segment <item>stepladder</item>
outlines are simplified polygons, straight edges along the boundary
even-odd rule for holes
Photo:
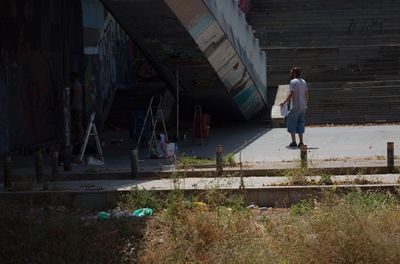
[[[89,141],[90,136],[93,136],[97,148],[98,154],[98,158],[102,161],[104,162],[104,157],[102,151],[100,142],[97,130],[95,123],[95,112],[93,112],[90,116],[89,120],[88,125],[85,132],[83,144],[81,146],[79,157],[80,164],[83,160],[87,145]]]

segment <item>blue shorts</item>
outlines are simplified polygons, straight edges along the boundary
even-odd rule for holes
[[[303,134],[305,130],[305,122],[304,118],[305,114],[305,110],[300,111],[294,110],[290,110],[287,120],[287,131],[290,133],[294,133]]]

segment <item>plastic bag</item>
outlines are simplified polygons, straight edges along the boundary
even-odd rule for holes
[[[97,218],[100,220],[105,220],[110,218],[110,214],[104,211],[102,211],[97,214]]]
[[[153,214],[153,210],[150,208],[142,208],[138,209],[132,212],[133,215],[137,217],[139,217],[152,216]]]
[[[106,164],[102,161],[91,156],[89,156],[87,163],[87,165],[94,166],[102,166]]]

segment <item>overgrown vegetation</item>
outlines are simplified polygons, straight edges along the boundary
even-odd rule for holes
[[[233,153],[231,153],[227,154],[225,157],[224,155],[223,162],[223,163],[228,165],[230,166],[234,166],[236,165],[236,161]]]
[[[305,199],[291,206],[290,210],[292,215],[298,216],[310,214],[314,208],[315,205],[313,200],[309,199]]]
[[[289,185],[305,185],[309,184],[306,177],[310,174],[309,173],[308,169],[303,167],[304,168],[294,168],[286,170],[284,174],[288,179],[289,181]]]
[[[326,173],[322,173],[321,176],[321,183],[327,185],[332,185],[333,183],[331,177],[331,175]]]
[[[162,213],[150,221],[145,235],[144,246],[141,252],[139,260],[143,263],[259,263],[394,263],[400,262],[400,246],[398,242],[400,238],[400,208],[397,200],[391,195],[384,193],[363,193],[355,190],[341,199],[332,193],[328,193],[320,204],[310,199],[302,201],[291,207],[290,214],[283,214],[278,217],[273,217],[256,209],[233,210],[228,207],[213,206],[201,207],[182,207],[180,212],[173,220]]]
[[[183,166],[204,165],[215,165],[216,163],[215,159],[213,159],[206,157],[190,156],[184,155],[180,155],[178,163]],[[231,166],[235,166],[236,165],[236,161],[233,153],[228,153],[230,154],[225,155],[222,160],[223,164]]]
[[[144,189],[140,189],[136,186],[135,186],[127,193],[123,195],[119,203],[118,202],[118,207],[123,210],[134,210],[140,208],[147,208],[145,207],[151,208],[157,211],[163,208],[164,204],[163,200],[153,195],[151,191]]]
[[[215,164],[215,160],[213,160],[209,158],[193,156],[181,155],[179,159],[179,164],[184,165],[182,166],[199,165],[206,165]]]
[[[119,204],[120,208],[130,210],[140,207],[159,207],[157,213],[146,221],[142,219],[112,219],[104,221],[89,221],[80,214],[68,211],[32,209],[22,213],[13,207],[3,208],[0,217],[0,253],[5,263],[198,263],[400,263],[400,204],[395,196],[382,192],[362,192],[356,189],[344,196],[338,196],[333,190],[326,193],[319,202],[312,198],[303,200],[293,205],[288,209],[273,209],[247,208],[242,196],[231,196],[225,191],[214,188],[186,197],[178,186],[162,200],[151,191],[135,189],[125,195]]]

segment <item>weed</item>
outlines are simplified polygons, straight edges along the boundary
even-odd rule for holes
[[[171,223],[156,217],[148,227],[148,234],[143,242],[144,247],[140,254],[140,262],[158,263],[162,262],[181,263],[334,263],[382,263],[380,262],[398,263],[400,259],[400,232],[400,208],[396,205],[387,207],[389,210],[365,210],[365,202],[371,206],[371,200],[376,200],[376,204],[392,204],[392,200],[385,193],[375,194],[362,194],[355,192],[347,195],[344,199],[339,199],[333,192],[326,195],[328,205],[314,207],[314,202],[309,199],[292,206],[291,213],[297,217],[290,217],[285,214],[280,217],[270,218],[264,215],[259,215],[254,211],[241,211],[229,210],[225,207],[215,207],[208,210],[191,210],[184,207],[185,217],[175,224],[175,234],[171,230]]]
[[[376,158],[378,160],[384,160],[387,158],[383,155],[377,155]]]
[[[191,207],[182,190],[175,188],[166,199],[164,210],[160,210],[146,222],[132,219],[112,219],[102,222],[88,222],[82,219],[80,214],[65,209],[47,213],[47,209],[26,208],[22,211],[16,211],[15,206],[5,207],[0,206],[0,231],[0,254],[4,263],[208,263],[400,263],[400,206],[396,198],[385,192],[362,192],[357,188],[340,199],[333,191],[327,192],[317,207],[314,200],[306,199],[292,206],[290,216],[286,212],[278,215],[264,215],[271,211],[245,210],[242,197],[229,197],[226,192],[214,189],[208,190],[194,198],[208,203],[207,208]],[[148,201],[140,190],[134,190],[135,196]]]
[[[184,166],[197,165],[204,165],[215,164],[215,160],[213,160],[209,158],[204,157],[190,156],[182,155],[179,159],[179,163]]]
[[[321,183],[325,184],[326,185],[332,185],[333,183],[331,177],[331,175],[326,173],[322,173],[321,176]]]
[[[290,209],[292,215],[297,216],[299,216],[309,214],[311,213],[314,207],[314,203],[313,200],[309,199],[304,199],[306,200],[301,200],[301,201],[297,203],[292,205]]]
[[[124,210],[135,210],[135,209],[148,207],[153,209],[157,211],[161,209],[163,206],[163,201],[159,198],[154,195],[151,191],[144,189],[140,189],[136,186],[135,185],[128,193],[124,194],[118,204],[118,207]]]
[[[306,176],[310,173],[309,172],[307,168],[296,168],[292,169],[289,169],[284,172],[284,174],[289,180],[289,185],[307,185],[308,183]]]
[[[236,161],[233,153],[231,153],[227,154],[223,159],[223,163],[225,164],[228,164],[230,166],[234,166],[236,165]]]
[[[389,208],[395,206],[397,202],[396,198],[392,195],[388,193],[378,192],[362,192],[359,190],[357,191],[351,192],[344,197],[344,201],[348,204],[356,205],[373,209],[381,208]]]

